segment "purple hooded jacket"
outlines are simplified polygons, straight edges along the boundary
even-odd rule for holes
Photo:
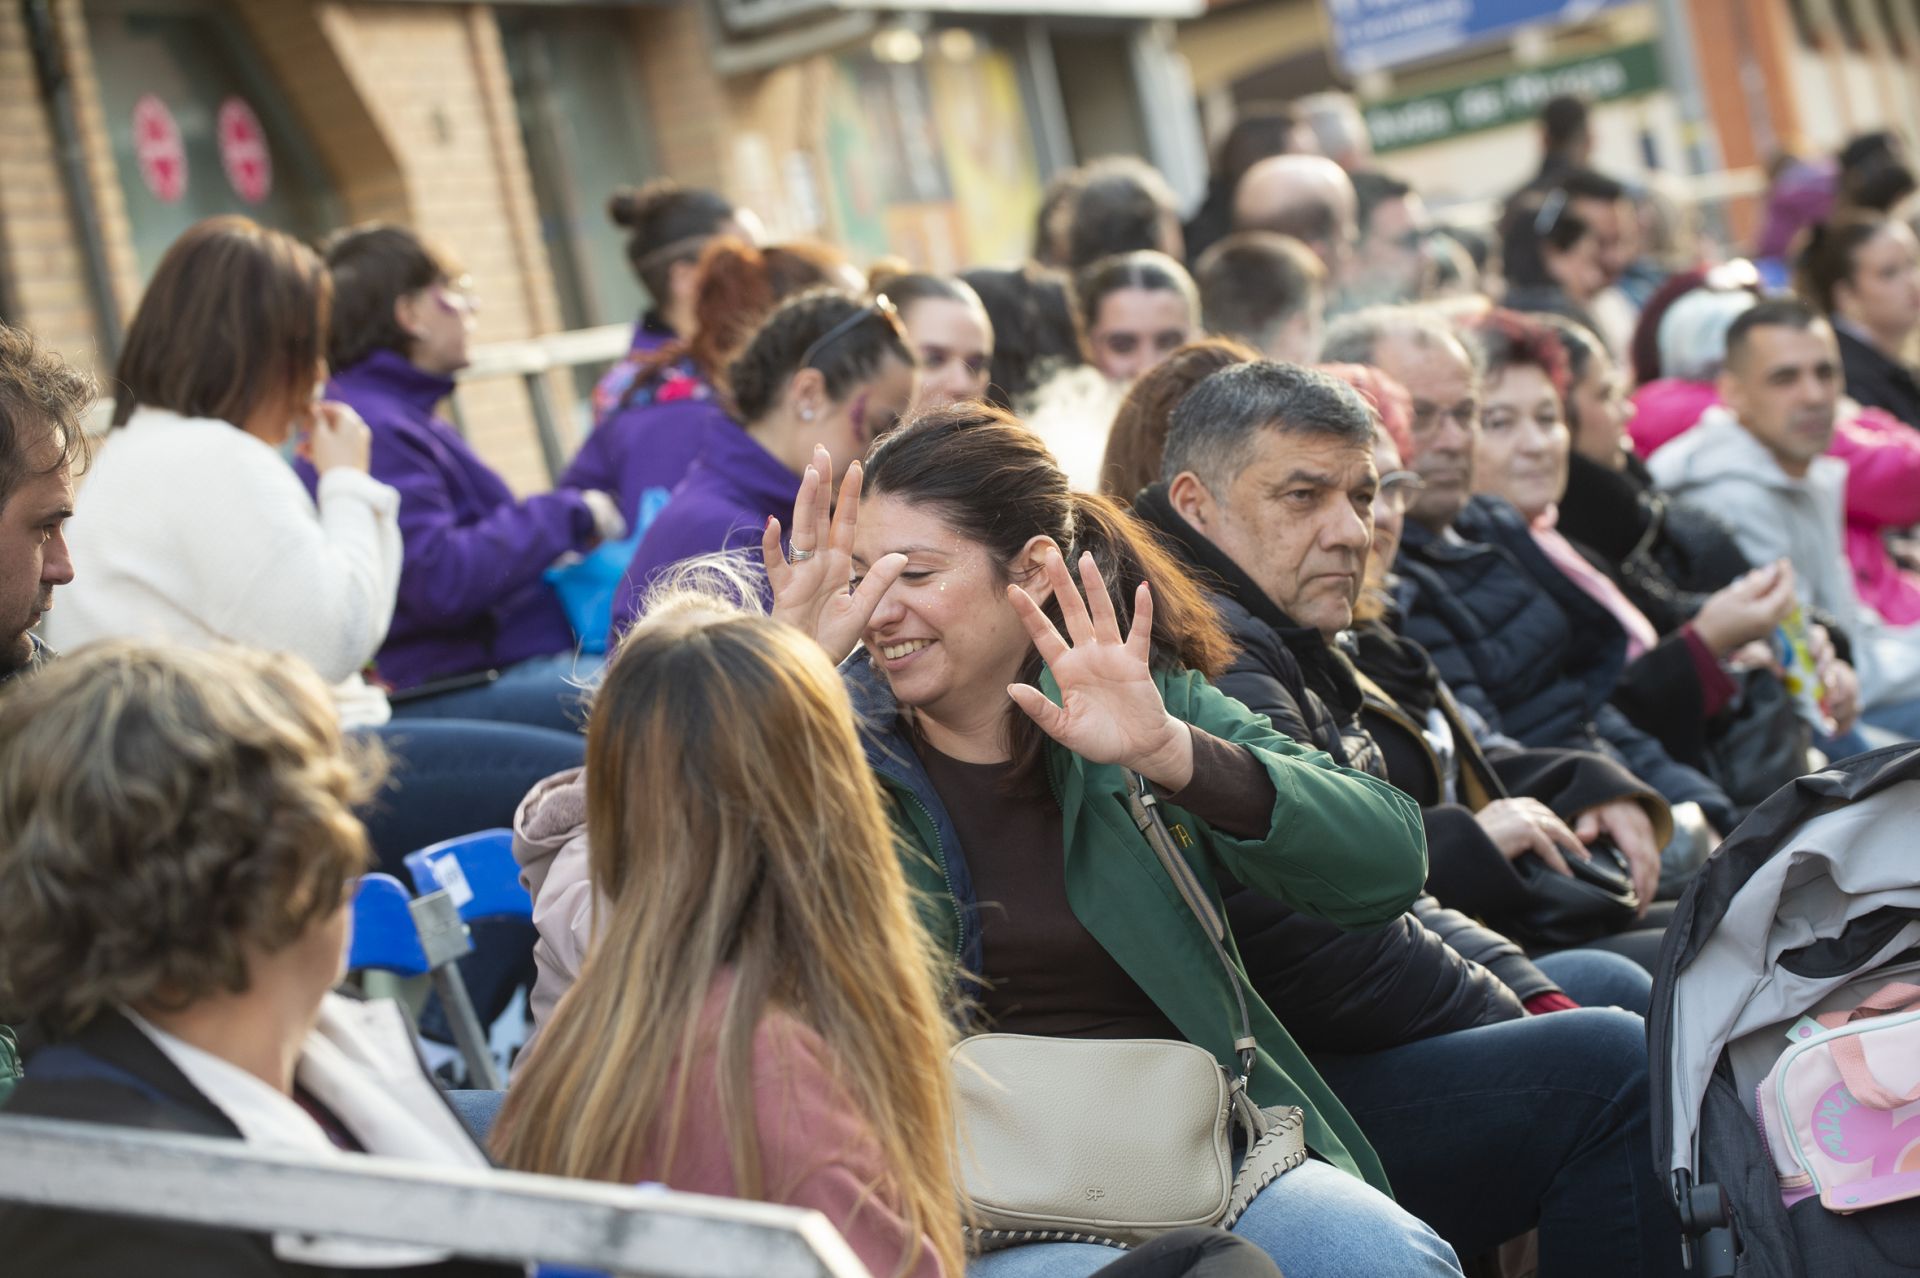
[[[644,592],[668,567],[682,560],[715,552],[758,547],[768,516],[780,516],[784,533],[802,480],[743,429],[729,422],[709,435],[707,447],[644,535],[615,596],[610,642],[634,619]]]
[[[380,677],[395,689],[569,650],[575,641],[563,608],[541,575],[557,556],[589,546],[596,536],[593,516],[578,491],[566,488],[517,502],[506,484],[433,409],[453,390],[453,379],[421,370],[395,351],[381,350],[333,376],[326,395],[353,407],[372,429],[371,474],[401,492],[398,522],[405,546],[398,602],[388,636],[375,661]],[[301,477],[314,489],[318,477],[302,462]]]
[[[737,428],[717,399],[712,386],[684,357],[660,370],[644,382],[629,387],[612,411],[589,435],[559,481],[562,487],[605,490],[615,498],[632,534],[644,533],[715,432]]]

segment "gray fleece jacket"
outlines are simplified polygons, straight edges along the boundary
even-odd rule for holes
[[[1726,522],[1749,561],[1761,565],[1785,557],[1792,563],[1801,600],[1833,616],[1849,635],[1866,709],[1920,698],[1920,627],[1891,627],[1858,596],[1846,552],[1844,513],[1848,464],[1832,455],[1815,458],[1804,478],[1789,476],[1770,453],[1724,406],[1707,408],[1698,425],[1661,449],[1647,464],[1656,484],[1681,504],[1696,507]]]

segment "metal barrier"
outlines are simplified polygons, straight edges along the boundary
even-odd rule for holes
[[[0,1114],[0,1200],[264,1233],[283,1232],[419,1245],[462,1256],[513,1263],[534,1261],[669,1278],[866,1278],[869,1273],[823,1215],[796,1208],[502,1171],[445,1168],[369,1155],[319,1160],[226,1140]]]
[[[550,481],[557,479],[570,458],[570,439],[563,437],[547,374],[557,369],[570,369],[583,364],[610,363],[627,355],[632,338],[632,326],[621,324],[551,334],[529,340],[484,344],[470,349],[470,364],[457,375],[461,383],[517,376],[522,380],[530,400],[541,450]],[[457,399],[453,411],[458,422]]]

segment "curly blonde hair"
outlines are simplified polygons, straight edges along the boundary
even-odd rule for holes
[[[198,650],[129,639],[90,646],[55,663],[0,700],[0,895],[9,913],[0,933],[0,1011],[41,1020],[55,1033],[70,1033],[116,1003],[183,1008],[217,991],[243,992],[248,984],[247,954],[275,953],[337,910],[371,858],[365,831],[351,809],[370,795],[386,770],[377,747],[345,739],[327,689],[316,673],[295,657],[236,649]]]

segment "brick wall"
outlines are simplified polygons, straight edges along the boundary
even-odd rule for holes
[[[512,340],[555,330],[560,326],[551,271],[538,236],[537,216],[496,24],[488,8],[458,6],[325,5],[318,19],[357,97],[393,155],[406,222],[454,252],[474,278],[481,306],[478,341]],[[470,438],[482,455],[521,492],[545,488],[546,478],[526,392],[514,379],[471,383],[460,391],[460,408]],[[571,390],[556,376],[551,385],[563,409],[571,403]]]
[[[28,327],[69,360],[94,372],[104,385],[110,370],[101,366],[97,329],[71,202],[61,169],[52,113],[42,97],[20,5],[0,5],[0,271],[4,272],[11,319]],[[138,280],[124,206],[115,176],[86,43],[80,0],[61,0],[53,12],[73,82],[76,112],[96,204],[103,224],[118,304],[125,317],[137,296]]]

